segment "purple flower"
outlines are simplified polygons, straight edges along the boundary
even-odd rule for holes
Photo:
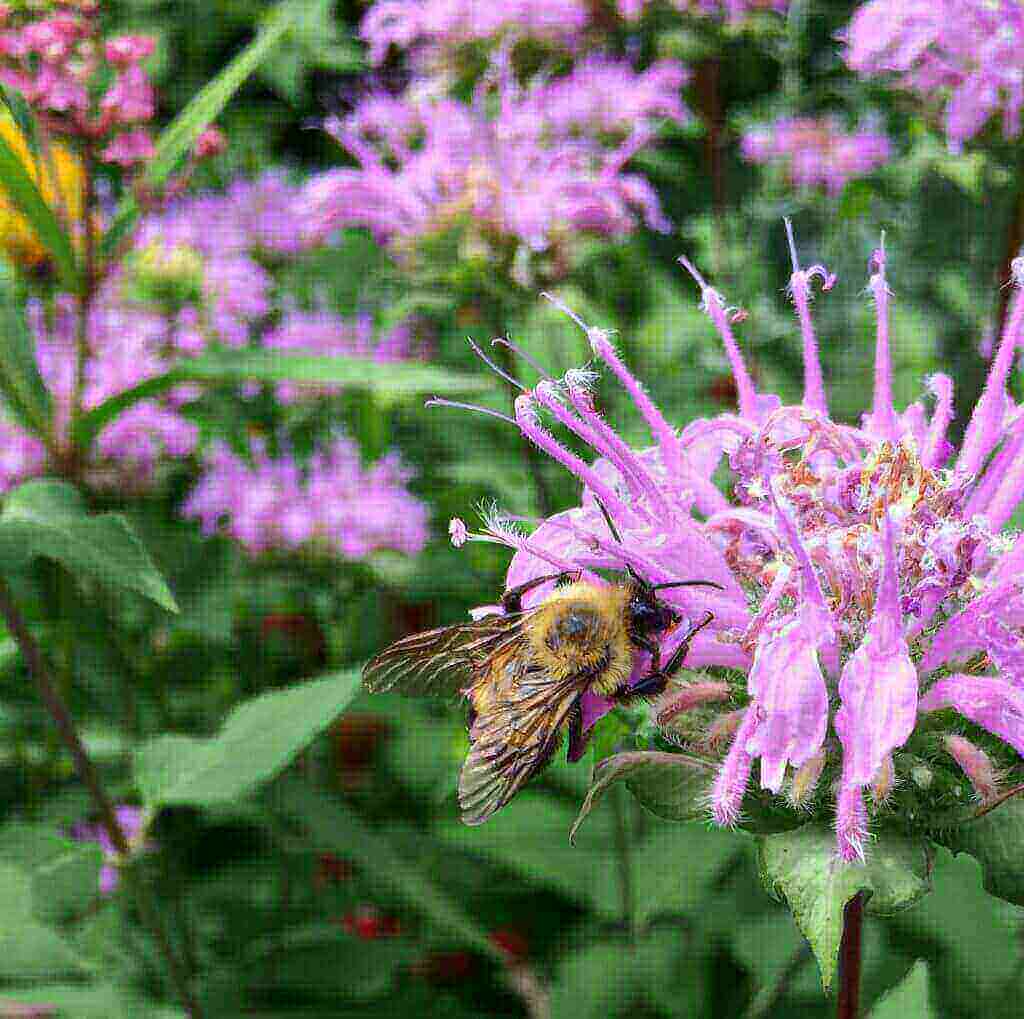
[[[590,19],[590,9],[586,0],[521,0],[500,4],[485,4],[475,0],[378,0],[367,12],[360,27],[360,36],[370,45],[370,61],[378,65],[385,60],[391,47],[406,49],[413,47],[452,47],[477,40],[494,38],[506,32],[525,37],[543,38],[569,43],[585,29]]]
[[[995,114],[1000,114],[1003,134],[1010,139],[1020,133],[1020,112],[1024,97],[1024,8],[1014,0],[873,0],[859,7],[845,33],[847,64],[863,76],[894,75],[900,86],[945,107],[944,127],[950,145],[955,149],[979,132]]]
[[[473,105],[442,99],[368,95],[347,118],[331,121],[327,128],[358,163],[358,168],[334,169],[311,179],[304,192],[308,237],[324,237],[339,228],[362,226],[400,254],[412,241],[462,226],[480,249],[498,255],[509,240],[543,252],[577,232],[616,237],[633,231],[641,218],[653,229],[669,230],[649,182],[624,168],[631,158],[652,139],[660,120],[682,121],[688,116],[676,93],[687,75],[680,65],[665,60],[638,74],[622,63],[592,57],[563,77],[523,88],[501,62],[479,87]],[[494,114],[488,115],[488,91],[494,89]]]
[[[891,145],[887,137],[877,132],[864,129],[849,134],[832,118],[804,118],[781,118],[772,124],[754,128],[745,133],[741,141],[741,153],[746,160],[757,163],[779,163],[785,166],[787,174],[794,186],[808,188],[824,186],[831,195],[839,194],[848,181],[868,174],[891,159]]]
[[[104,862],[100,873],[99,890],[102,895],[112,894],[118,887],[120,877],[118,867],[119,855],[104,825],[97,823],[79,823],[72,828],[72,837],[75,841],[98,843],[102,850]],[[148,819],[144,810],[138,807],[123,805],[115,808],[115,814],[119,825],[132,851],[139,851],[152,847],[143,842]]]
[[[263,446],[254,442],[249,463],[218,443],[207,458],[206,470],[181,510],[184,516],[199,519],[204,535],[222,529],[254,555],[274,549],[293,550],[305,548],[348,559],[360,559],[383,547],[412,555],[421,550],[429,538],[427,506],[408,492],[406,485],[410,476],[394,453],[367,467],[362,466],[358,445],[341,435],[327,449],[316,452],[304,466],[289,455],[270,457]]]
[[[892,402],[886,258],[882,248],[871,255],[869,288],[877,311],[875,397],[859,428],[830,418],[808,301],[815,276],[831,287],[835,279],[821,265],[802,270],[790,233],[793,267],[790,290],[798,313],[805,363],[805,400],[793,406],[757,391],[732,330],[737,315],[685,260],[701,291],[702,305],[724,342],[736,382],[739,412],[692,421],[679,429],[667,421],[626,366],[605,332],[582,323],[596,359],[618,379],[650,430],[651,445],[634,449],[601,417],[587,391],[594,376],[578,371],[538,383],[516,400],[514,424],[527,439],[564,466],[584,485],[580,506],[556,514],[527,534],[492,512],[484,533],[468,539],[500,542],[515,550],[506,580],[508,588],[553,571],[631,568],[654,584],[683,579],[715,580],[724,589],[673,588],[663,596],[692,621],[711,611],[714,622],[695,636],[684,667],[734,670],[732,703],[711,723],[702,746],[710,755],[728,733],[733,736],[709,795],[711,814],[719,825],[737,823],[756,761],[760,786],[810,809],[813,789],[826,767],[839,778],[834,787],[838,855],[846,861],[864,858],[871,824],[898,778],[893,759],[914,735],[920,715],[949,708],[1024,756],[1024,539],[998,534],[1024,495],[1024,424],[1005,387],[1024,328],[1024,258],[1012,265],[1016,291],[986,386],[957,453],[945,436],[953,415],[951,381],[943,375],[928,380],[936,400],[931,413],[919,402],[898,413]],[[969,744],[954,740],[946,746],[974,788],[991,790],[999,776]],[[585,693],[584,725],[590,727],[613,703]],[[711,480],[725,460],[732,473],[733,500],[727,500]],[[558,428],[590,448],[591,458],[580,457],[555,435]],[[663,661],[685,636],[683,626],[661,648]],[[631,682],[646,674],[648,656],[638,653]],[[621,544],[610,536],[597,500],[613,519]],[[526,595],[527,607],[547,597],[547,584]]]

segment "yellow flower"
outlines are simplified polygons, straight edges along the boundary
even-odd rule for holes
[[[78,225],[82,219],[84,173],[81,161],[72,151],[57,143],[51,143],[48,159],[41,152],[33,153],[24,135],[10,114],[0,115],[0,136],[26,169],[39,188],[45,201],[65,224]],[[30,223],[11,201],[4,189],[0,187],[0,249],[12,263],[22,268],[35,268],[47,260],[47,252]]]

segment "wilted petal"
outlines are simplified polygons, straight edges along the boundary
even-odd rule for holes
[[[938,681],[920,700],[919,711],[926,712],[951,707],[976,724],[1002,739],[1024,756],[1024,691],[997,677],[954,674]]]

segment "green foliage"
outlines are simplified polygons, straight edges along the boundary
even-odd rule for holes
[[[177,612],[175,600],[146,550],[138,540],[125,517],[114,513],[90,515],[80,493],[65,482],[42,480],[25,482],[5,498],[0,516],[0,567],[5,571],[18,571],[34,558],[41,557],[58,562],[76,576],[94,579],[108,588],[134,591],[168,611]]]
[[[161,736],[139,748],[135,756],[135,782],[145,803],[154,808],[166,805],[205,805],[238,800],[283,769],[295,756],[340,715],[359,686],[359,674],[350,671],[334,677],[312,681],[291,689],[264,694],[233,709],[216,736],[204,739],[175,735]]]
[[[921,1019],[932,1019],[936,1014],[930,1004],[928,969],[927,963],[919,962],[901,983],[883,998],[870,1013],[872,1019],[900,1019],[907,1016],[921,1017]]]
[[[866,864],[844,864],[835,857],[835,832],[809,824],[794,831],[763,837],[760,843],[760,867],[767,888],[787,902],[800,929],[809,942],[818,962],[824,989],[828,991],[835,973],[843,925],[844,906],[859,893],[864,895],[867,911],[879,915],[888,915],[907,909],[924,896],[930,888],[928,851],[926,845],[882,832],[873,844]]]

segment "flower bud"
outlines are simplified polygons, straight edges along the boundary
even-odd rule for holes
[[[956,735],[947,735],[943,741],[945,749],[959,765],[970,782],[979,800],[983,803],[989,802],[997,795],[999,787],[998,774],[987,754],[980,748],[964,737]]]

